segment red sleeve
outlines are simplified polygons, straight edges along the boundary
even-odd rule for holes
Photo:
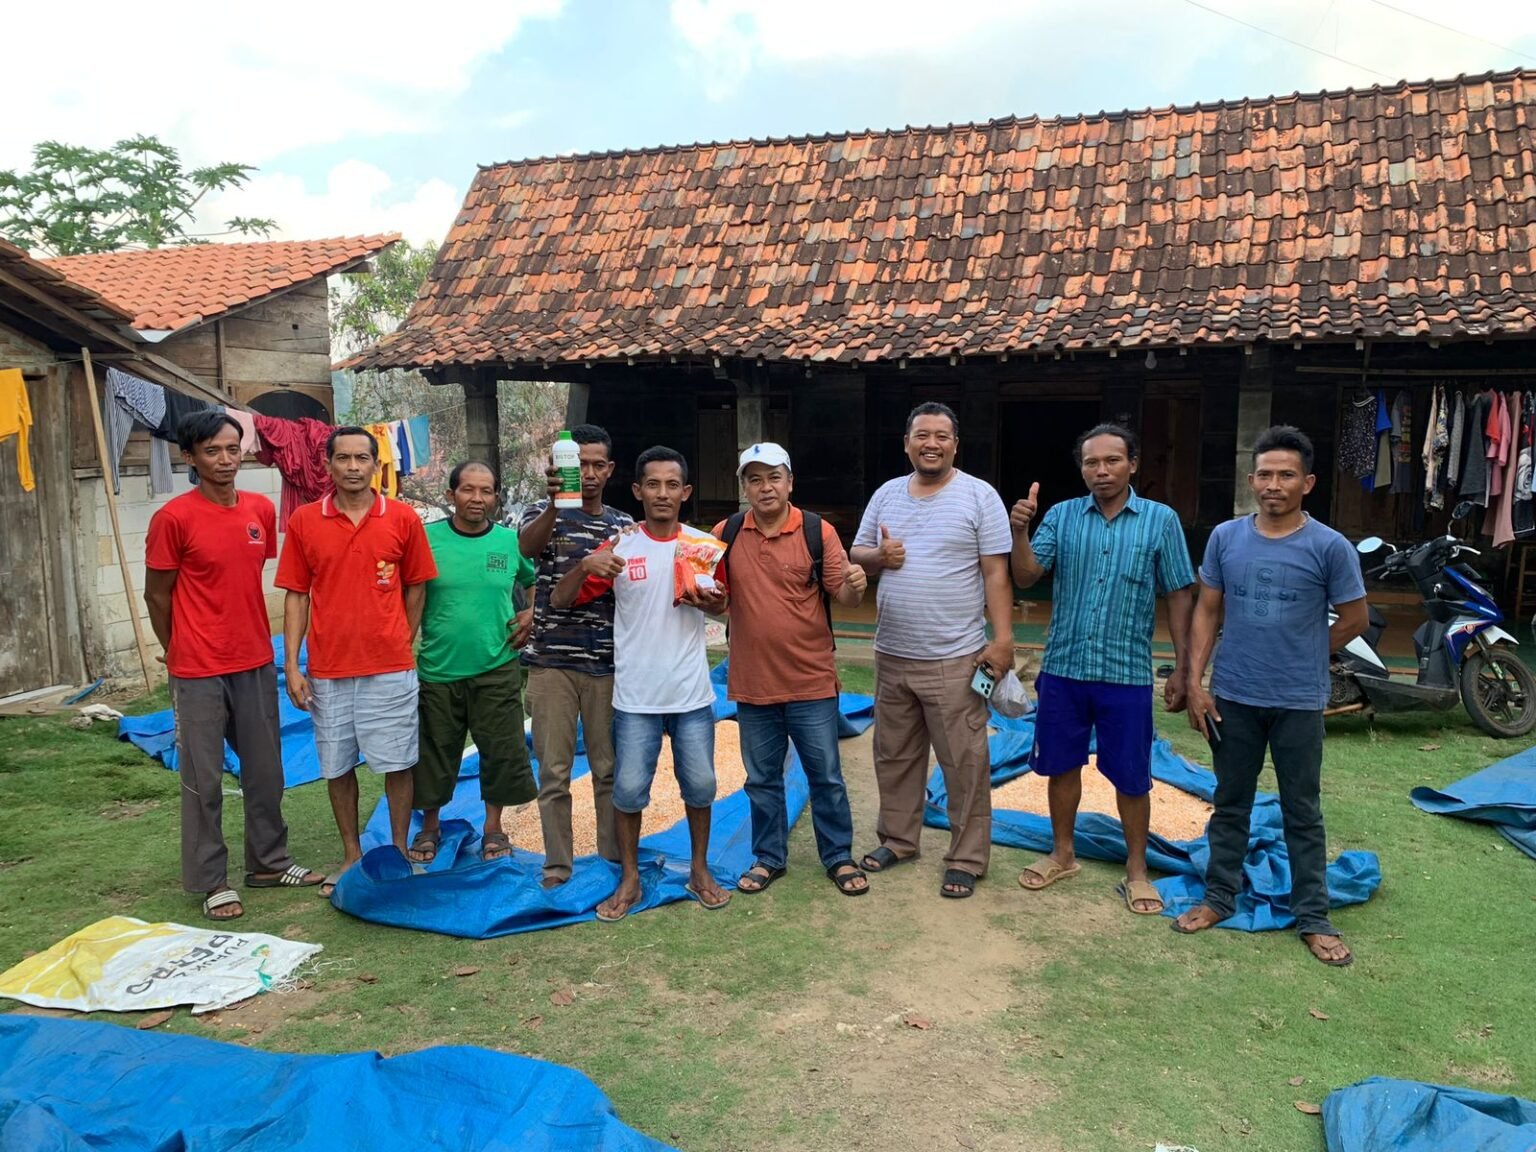
[[[403,585],[410,586],[425,583],[439,575],[420,516],[406,507],[409,522],[406,526],[400,569]]]
[[[181,556],[183,549],[183,535],[181,521],[167,508],[162,508],[152,516],[147,532],[145,548],[145,562],[148,569],[175,571],[181,566]]]
[[[572,606],[578,606],[592,602],[611,591],[614,586],[614,578],[587,575],[580,587]],[[612,548],[614,542],[610,539],[601,544],[594,552]]]
[[[296,513],[290,517],[274,583],[277,587],[300,593],[308,593],[312,585],[312,571],[303,545],[302,527],[305,517]]]
[[[276,514],[272,501],[263,498],[259,518],[267,540],[265,555],[265,559],[270,560],[278,557]]]

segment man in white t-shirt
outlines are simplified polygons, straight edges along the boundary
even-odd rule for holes
[[[713,689],[710,681],[705,636],[705,614],[720,615],[727,608],[723,569],[716,569],[717,586],[709,591],[688,588],[681,603],[674,604],[673,561],[681,527],[680,512],[691,493],[684,457],[672,449],[658,446],[644,451],[637,460],[633,493],[644,509],[643,523],[592,552],[558,581],[550,595],[550,605],[558,611],[613,592],[615,603],[614,739],[616,758],[612,798],[622,873],[618,888],[595,911],[599,920],[621,921],[643,897],[637,864],[642,812],[648,806],[663,735],[670,735],[674,767],[690,833],[691,867],[688,889],[707,910],[723,908],[731,898],[713,879],[706,862],[712,805],[715,798]]]
[[[940,894],[950,898],[968,898],[989,864],[991,808],[986,699],[971,688],[974,676],[983,666],[994,681],[1013,668],[1012,585],[1008,567],[1013,537],[1002,501],[992,486],[953,467],[958,444],[958,419],[946,405],[931,402],[918,405],[908,417],[904,446],[914,471],[880,486],[865,511],[849,557],[867,571],[881,573],[877,593],[874,753],[880,805],[877,833],[881,843],[860,862],[866,871],[884,871],[918,857],[931,744],[945,777],[951,833]]]

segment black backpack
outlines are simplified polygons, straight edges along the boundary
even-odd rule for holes
[[[821,587],[821,598],[829,631],[833,631],[831,600],[830,596],[822,585],[823,575],[823,549],[822,518],[816,513],[802,510],[804,539],[810,556],[811,568],[806,587]],[[737,512],[726,520],[722,536],[726,549],[723,559],[729,579],[729,559],[735,540],[744,524],[746,512]]]

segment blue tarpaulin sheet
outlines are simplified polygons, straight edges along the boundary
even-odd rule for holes
[[[1536,859],[1536,746],[1492,765],[1442,790],[1420,787],[1411,792],[1411,802],[1424,811],[1492,824],[1497,831],[1527,855]]]
[[[1261,792],[1255,800],[1243,884],[1235,914],[1218,926],[1232,929],[1260,931],[1293,927],[1295,920],[1287,908],[1291,883],[1278,796]],[[1209,853],[1206,838],[1177,842],[1153,834],[1149,837],[1148,864],[1154,870],[1171,874],[1154,882],[1165,903],[1164,916],[1174,917],[1201,902]],[[1034,733],[1034,717],[1011,720],[992,714],[989,742],[994,787],[1028,772]],[[1327,869],[1331,905],[1336,906],[1365,902],[1380,884],[1379,862],[1373,852],[1345,851]],[[1123,830],[1119,820],[1101,813],[1080,812],[1075,823],[1074,848],[1084,858],[1113,862],[1127,859]],[[1153,779],[1209,801],[1214,797],[1215,775],[1176,754],[1166,740],[1157,740],[1152,749]],[[1047,816],[1021,811],[993,809],[992,842],[1047,853],[1052,847],[1051,825]],[[929,780],[925,824],[948,829],[947,794],[941,774],[936,768]]]
[[[1532,1152],[1536,1147],[1536,1103],[1524,1099],[1424,1083],[1374,1077],[1332,1092],[1322,1104],[1327,1152]]]
[[[274,1148],[292,1152],[368,1152],[395,1148],[450,1149],[462,1152],[664,1152],[668,1147],[622,1124],[604,1094],[581,1072],[534,1059],[467,1046],[434,1048],[386,1058],[372,1052],[323,1056],[280,1055],[197,1038],[94,1023],[12,1016],[0,1016],[0,1152],[252,1152]]]
[[[619,867],[593,854],[576,859],[570,881],[550,890],[541,888],[543,855],[516,850],[508,857],[486,862],[478,857],[485,810],[480,795],[478,753],[466,754],[452,800],[441,811],[442,839],[435,858],[420,871],[390,844],[387,805],[381,799],[363,832],[364,858],[341,876],[332,898],[337,908],[368,921],[471,938],[487,938],[562,926],[594,919],[596,907],[612,893],[620,877]],[[634,913],[692,897],[685,889],[689,876],[690,847],[686,819],[640,840],[639,861],[643,896]],[[717,882],[730,887],[753,862],[749,812],[745,793],[739,790],[715,800],[707,860]],[[857,735],[871,724],[874,702],[867,696],[844,694],[840,702],[842,737]],[[786,769],[786,798],[791,825],[807,805],[808,784],[792,749]],[[715,670],[717,724],[736,714],[735,705],[725,699],[723,664]],[[583,753],[573,764],[573,780],[591,771]],[[413,814],[410,836],[420,829],[420,814]]]
[[[276,668],[281,747],[286,788],[291,788],[320,779],[319,764],[313,738],[312,719],[308,713],[294,707],[288,698],[284,673],[284,642],[282,636],[273,639]],[[123,717],[119,722],[119,738],[129,742],[173,771],[178,769],[174,717],[171,709],[140,716]],[[239,777],[239,760],[227,742],[224,748],[225,771]],[[307,651],[300,647],[300,670],[307,669]]]

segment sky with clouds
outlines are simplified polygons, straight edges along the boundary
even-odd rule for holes
[[[268,0],[257,6],[164,0],[153,9],[89,0],[68,8],[68,36],[59,36],[59,9],[31,3],[7,14],[7,40],[28,50],[7,54],[7,86],[13,101],[0,121],[0,167],[25,167],[33,144],[45,138],[100,147],[135,133],[159,135],[192,163],[238,160],[259,167],[247,188],[209,205],[209,218],[271,216],[290,239],[397,230],[418,242],[442,239],[478,164],[543,155],[718,140],[1151,107],[1536,66],[1536,2],[1520,0],[1069,0],[458,0],[450,4],[369,0]]]

